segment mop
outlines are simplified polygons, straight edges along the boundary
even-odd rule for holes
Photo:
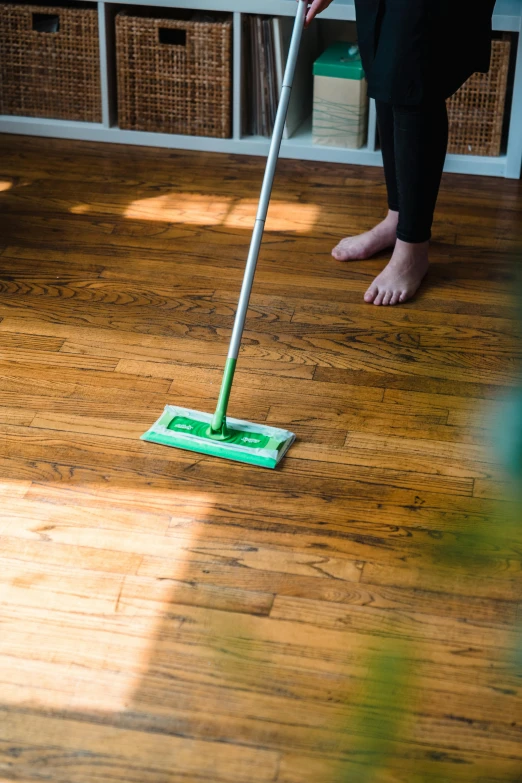
[[[300,0],[291,41],[285,74],[268,157],[254,229],[221,387],[216,409],[213,415],[168,404],[159,419],[141,438],[147,441],[269,468],[275,468],[295,440],[295,435],[289,431],[227,417],[227,411],[260,249],[285,125],[308,4],[305,0]]]

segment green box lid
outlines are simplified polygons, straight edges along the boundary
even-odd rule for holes
[[[339,41],[330,46],[315,62],[313,71],[315,76],[323,76],[348,79],[361,80],[365,76],[358,46],[352,43]]]

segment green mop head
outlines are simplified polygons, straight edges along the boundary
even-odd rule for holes
[[[212,437],[211,432],[212,415],[175,406],[167,405],[158,421],[140,438],[143,440],[269,468],[275,468],[295,440],[295,435],[289,431],[226,417],[226,436]]]

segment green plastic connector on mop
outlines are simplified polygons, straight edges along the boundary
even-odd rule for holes
[[[211,434],[218,439],[226,439],[227,435],[227,430],[226,415],[234,377],[236,367],[237,363],[237,359],[232,358],[228,358],[225,366],[224,375],[215,414],[212,421],[211,430]]]

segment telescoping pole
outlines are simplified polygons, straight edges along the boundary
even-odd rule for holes
[[[220,438],[226,437],[226,414],[243,333],[258,259],[263,236],[286,119],[308,5],[308,0],[299,0],[297,13],[292,36],[278,109],[261,192],[259,205],[254,228],[228,354],[221,388],[216,410],[212,422],[210,434]]]

